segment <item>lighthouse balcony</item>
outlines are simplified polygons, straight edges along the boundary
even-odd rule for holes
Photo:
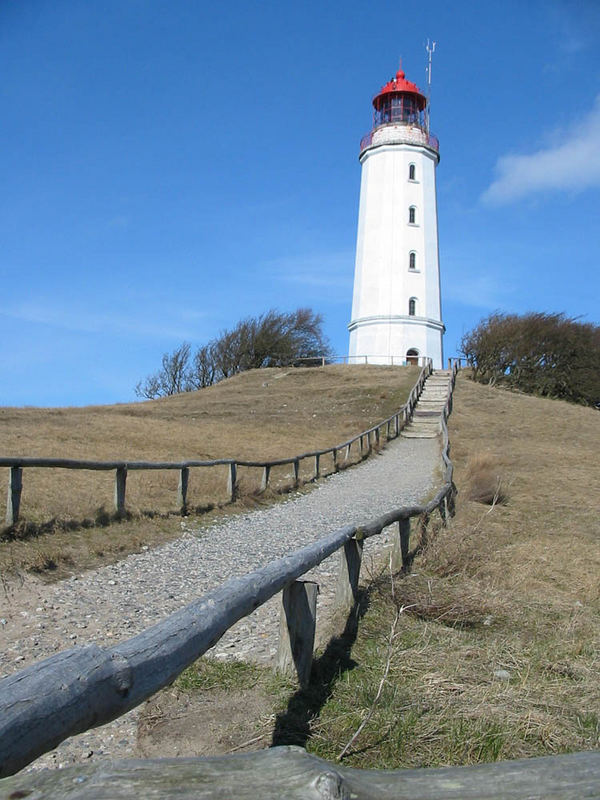
[[[360,153],[369,148],[387,144],[404,144],[421,145],[433,150],[439,154],[439,141],[437,137],[432,134],[427,133],[420,125],[396,123],[387,123],[379,126],[363,137],[360,143]]]

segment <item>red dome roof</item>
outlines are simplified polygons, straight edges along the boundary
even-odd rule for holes
[[[422,94],[417,85],[405,79],[405,74],[402,69],[399,69],[394,78],[384,85],[378,94],[374,97],[373,102],[374,107],[379,110],[383,97],[390,94],[407,93],[416,95],[418,106],[422,111],[427,103],[426,97]]]

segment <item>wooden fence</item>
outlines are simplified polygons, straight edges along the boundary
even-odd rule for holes
[[[62,652],[0,680],[0,777],[12,774],[68,737],[108,722],[124,714],[170,683],[187,667],[214,645],[230,627],[281,591],[283,608],[280,643],[277,663],[280,670],[294,669],[301,684],[306,682],[310,671],[316,619],[316,592],[308,582],[297,581],[300,577],[340,549],[341,555],[335,606],[348,611],[355,603],[364,541],[396,523],[393,559],[396,567],[408,567],[414,555],[410,548],[411,520],[419,517],[419,531],[427,525],[431,514],[438,511],[444,523],[454,509],[455,488],[453,483],[446,421],[452,407],[452,391],[456,373],[454,369],[442,417],[444,482],[434,498],[424,506],[401,507],[359,526],[346,526],[252,573],[230,580],[139,635],[107,649],[89,645]]]
[[[358,447],[361,458],[370,453],[374,444],[378,447],[383,438],[389,440],[397,437],[412,416],[413,411],[422,391],[425,381],[432,371],[431,359],[423,367],[406,403],[398,411],[370,428],[335,446],[303,453],[287,458],[264,461],[249,461],[237,459],[189,460],[183,462],[101,461],[49,458],[24,457],[20,458],[0,457],[0,467],[9,467],[9,473],[6,515],[6,526],[13,526],[19,520],[24,469],[35,467],[83,470],[114,471],[114,511],[119,516],[126,514],[126,486],[128,472],[143,470],[179,470],[177,506],[183,515],[187,512],[190,469],[228,465],[227,495],[230,500],[235,502],[238,485],[237,474],[239,467],[262,468],[261,486],[263,490],[268,487],[272,468],[277,466],[293,465],[293,486],[300,485],[300,461],[312,458],[314,467],[313,473],[315,480],[321,475],[321,458],[331,454],[335,472],[348,464],[353,447]]]
[[[336,604],[348,608],[354,602],[364,541],[396,522],[394,559],[407,568],[416,550],[410,550],[411,520],[417,517],[423,530],[432,514],[438,511],[444,523],[454,509],[455,492],[446,421],[451,410],[456,364],[442,419],[444,483],[436,495],[427,505],[399,508],[361,526],[347,526],[251,574],[230,581],[137,636],[107,650],[91,645],[60,653],[0,681],[0,776],[10,776],[69,736],[115,719],[166,685],[218,641],[227,629],[278,592],[284,591],[279,659],[294,664],[301,682],[312,657],[315,587],[297,579],[339,549],[342,553]],[[99,762],[66,769],[19,775],[0,781],[0,799],[34,796],[87,800],[138,796],[190,800],[223,797],[304,800],[393,800],[442,800],[542,798],[600,798],[600,752],[579,753],[455,768],[395,770],[364,770],[331,764],[305,752],[301,747],[276,747],[251,754],[211,758],[159,759]]]

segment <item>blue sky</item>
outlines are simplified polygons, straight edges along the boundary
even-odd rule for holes
[[[78,405],[132,400],[135,382],[159,366],[161,355],[186,340],[199,345],[245,316],[308,305],[324,314],[326,331],[338,353],[347,353],[360,177],[358,143],[371,126],[371,98],[396,71],[400,55],[408,78],[424,86],[427,37],[435,40],[431,128],[439,136],[438,207],[446,355],[456,355],[461,335],[491,311],[559,310],[598,323],[600,215],[600,4],[595,0],[373,2],[201,2],[197,0],[0,0],[0,356],[2,405]]]

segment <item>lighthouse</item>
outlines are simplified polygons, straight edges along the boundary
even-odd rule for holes
[[[355,272],[349,348],[350,362],[384,364],[423,363],[424,357],[432,358],[434,368],[443,368],[442,337],[445,329],[441,317],[441,300],[435,175],[439,157],[439,142],[430,132],[428,100],[416,85],[408,80],[401,68],[373,99],[373,128],[361,141],[359,159],[362,167]]]

